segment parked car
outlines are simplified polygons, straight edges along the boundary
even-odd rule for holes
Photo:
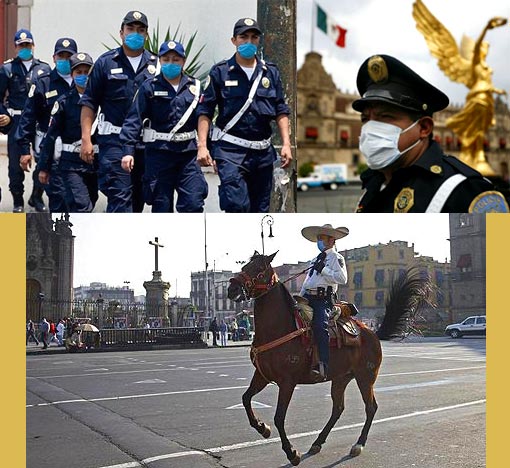
[[[340,187],[338,186],[347,184],[347,165],[342,163],[334,163],[330,164],[321,164],[315,165],[314,170],[308,177],[298,177],[297,182],[297,188],[301,191],[308,191],[310,188],[321,187],[326,190],[336,190]]]
[[[445,330],[445,334],[449,335],[453,338],[460,338],[463,336],[475,335],[479,335],[486,336],[486,318],[485,314],[480,316],[473,316],[466,318],[463,322],[448,325]]]

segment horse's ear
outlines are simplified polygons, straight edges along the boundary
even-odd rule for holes
[[[255,250],[253,255],[252,258],[260,255],[258,251],[256,250]]]
[[[278,252],[278,250],[271,255],[267,257],[267,260],[270,264]]]

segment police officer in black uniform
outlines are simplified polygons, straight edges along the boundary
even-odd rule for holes
[[[493,185],[478,172],[452,156],[446,155],[432,137],[434,123],[432,114],[449,106],[449,99],[445,94],[433,86],[396,58],[386,55],[374,55],[365,61],[358,72],[357,85],[361,98],[353,102],[353,108],[361,113],[362,127],[360,139],[360,150],[366,158],[369,169],[361,175],[362,185],[365,191],[357,207],[357,212],[507,212],[509,208],[503,195],[494,189]]]
[[[198,109],[199,120],[198,127],[198,161],[203,167],[215,164],[221,183],[219,190],[220,208],[227,212],[268,212],[269,208],[273,170],[273,164],[276,159],[276,152],[271,143],[271,121],[276,120],[282,140],[281,167],[288,167],[292,158],[289,134],[289,109],[285,101],[279,72],[276,65],[259,59],[256,54],[260,39],[261,31],[256,21],[250,18],[242,18],[236,22],[231,40],[236,49],[234,56],[213,66],[208,77]],[[212,148],[210,154],[207,145],[207,139],[216,107],[218,107],[218,116],[211,132]]]
[[[98,117],[98,128],[99,162],[99,187],[108,199],[107,212],[142,212],[144,205],[142,185],[142,178],[144,171],[144,147],[142,143],[137,144],[134,156],[135,160],[133,171],[129,173],[122,168],[121,161],[125,154],[119,136],[124,121],[137,91],[144,81],[155,76],[156,71],[157,57],[143,48],[147,37],[148,21],[146,15],[138,11],[129,11],[123,19],[120,32],[122,43],[120,47],[107,52],[97,59],[91,72],[85,92],[80,102],[82,106],[82,135],[81,158],[91,164],[94,159],[94,148],[91,139],[91,131],[95,115],[101,106],[101,112]]]
[[[174,204],[174,190],[178,195],[176,207],[178,212],[202,212],[207,191],[207,184],[197,161],[196,129],[197,123],[196,107],[200,96],[200,81],[183,73],[186,56],[184,47],[180,42],[166,41],[160,47],[159,52],[161,72],[157,77],[147,81],[140,87],[122,128],[120,139],[124,146],[123,168],[129,172],[133,169],[135,161],[133,155],[142,131],[142,139],[146,143],[144,185],[145,202],[152,206],[152,212],[173,212]]]
[[[16,140],[21,147],[22,153],[20,160],[21,167],[26,171],[32,166],[32,157],[30,153],[30,144],[33,144],[34,154],[38,160],[41,143],[48,129],[52,109],[56,100],[68,92],[72,84],[71,72],[69,59],[72,54],[77,52],[76,42],[73,38],[64,37],[58,39],[55,44],[53,59],[56,66],[51,70],[39,75],[29,91],[27,103],[21,117],[18,129],[16,133]],[[49,210],[55,213],[68,211],[65,201],[65,189],[57,165],[52,172],[52,176],[48,185],[44,187],[49,201]],[[30,203],[38,212],[45,209],[41,196],[42,192]],[[36,168],[35,172],[38,178],[38,172]]]
[[[14,42],[17,56],[6,61],[0,68],[0,102],[5,103],[9,113],[13,119],[8,136],[8,151],[9,163],[8,167],[9,181],[9,189],[13,197],[13,212],[24,212],[23,194],[24,190],[24,173],[20,165],[20,158],[22,151],[15,139],[15,134],[17,130],[21,114],[25,106],[29,90],[36,77],[50,70],[50,65],[33,57],[34,45],[34,40],[31,32],[25,29],[21,29],[15,33]],[[33,191],[29,203],[33,206],[42,193],[42,187],[34,173]]]
[[[61,155],[58,164],[66,192],[66,201],[69,212],[92,212],[98,197],[98,191],[97,174],[95,166],[85,162],[80,158],[81,140],[81,107],[79,101],[85,90],[89,71],[93,64],[93,60],[89,54],[81,52],[70,56],[71,72],[74,85],[68,93],[56,101],[51,112],[51,118],[48,131],[42,145],[41,152],[37,166],[40,180],[43,184],[47,184],[55,167],[55,142],[59,136],[61,140]]]

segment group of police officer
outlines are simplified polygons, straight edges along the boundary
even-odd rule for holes
[[[41,195],[46,191],[50,212],[91,212],[98,198],[98,188],[107,198],[107,212],[142,212],[146,203],[152,206],[152,212],[172,212],[177,192],[176,209],[181,212],[202,212],[208,188],[200,166],[213,166],[221,181],[219,192],[220,208],[227,212],[268,212],[273,170],[277,156],[271,141],[271,120],[276,121],[282,139],[281,166],[286,168],[292,160],[289,133],[289,109],[285,102],[279,71],[275,65],[257,57],[261,31],[255,19],[243,18],[235,23],[232,42],[236,49],[234,56],[213,66],[205,84],[184,72],[186,53],[183,45],[173,40],[162,43],[158,52],[160,71],[157,75],[158,57],[144,48],[148,32],[148,19],[141,11],[130,11],[123,18],[120,31],[121,46],[102,54],[94,64],[89,54],[79,51],[73,38],[60,38],[55,45],[53,70],[47,64],[34,58],[34,39],[29,30],[20,30],[15,34],[16,57],[4,63],[0,70],[0,97],[7,109],[0,108],[0,131],[8,132],[9,188],[13,197],[15,212],[24,212],[23,187],[24,174],[32,165],[31,145],[37,164],[33,173],[34,188],[28,202],[37,211],[46,211]],[[217,110],[215,125],[211,125]]]

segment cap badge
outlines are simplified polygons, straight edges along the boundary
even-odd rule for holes
[[[261,81],[263,87],[267,89],[268,88],[270,87],[270,81],[267,77],[263,77]]]
[[[413,207],[414,203],[414,190],[409,187],[405,187],[401,191],[395,199],[394,204],[394,213],[405,213],[409,211]]]
[[[133,17],[138,20],[142,18],[142,14],[140,12],[136,11],[133,13]]]
[[[379,56],[374,56],[369,59],[368,66],[368,73],[370,77],[374,82],[378,83],[384,81],[388,79],[388,69],[386,64],[383,58]]]
[[[171,50],[176,48],[176,43],[173,41],[171,41],[167,43],[168,48],[171,49]]]
[[[422,106],[422,108],[425,112],[428,108],[428,106],[425,102]]]
[[[22,39],[26,39],[27,38],[27,34],[24,32],[23,31],[20,35],[21,40]]]
[[[254,21],[252,19],[248,18],[247,18],[244,20],[244,24],[248,26],[250,26],[254,25]]]
[[[62,45],[65,47],[67,47],[71,44],[69,40],[65,39],[66,40],[62,41]]]
[[[442,172],[442,167],[438,165],[433,165],[430,167],[430,171],[435,174],[441,174]]]
[[[86,58],[85,54],[81,53],[80,52],[77,56],[78,60],[81,60],[82,61],[86,59]]]

